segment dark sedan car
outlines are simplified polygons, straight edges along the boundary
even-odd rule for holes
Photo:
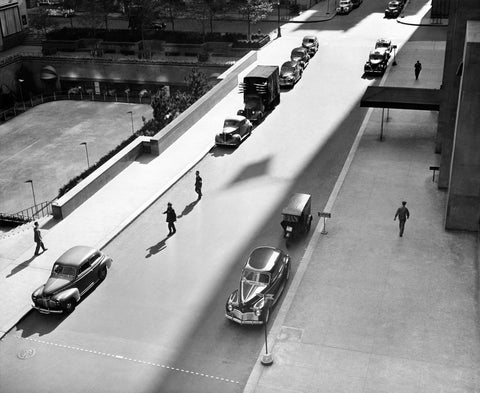
[[[281,66],[280,75],[280,86],[285,87],[293,87],[300,78],[302,77],[303,69],[299,63],[294,61],[287,61]]]
[[[276,304],[286,286],[290,273],[290,257],[280,249],[265,246],[254,249],[250,255],[242,271],[239,289],[232,292],[227,301],[226,306],[226,317],[231,320],[240,324],[262,324],[269,321],[270,307]],[[271,303],[267,299],[272,297]]]
[[[303,40],[302,41],[302,46],[307,49],[308,53],[310,57],[314,56],[318,50],[319,44],[319,42],[316,36],[304,36]]]
[[[33,307],[43,313],[60,313],[65,312],[69,313],[73,311],[80,300],[96,283],[105,279],[107,274],[107,270],[111,265],[112,259],[100,251],[91,247],[85,246],[75,246],[70,249],[60,256],[54,264],[49,278],[46,283],[35,290],[32,295]]]
[[[294,49],[291,51],[291,60],[300,63],[303,69],[308,65],[310,58],[309,54],[307,49],[303,47],[299,47]]]
[[[218,146],[239,146],[242,142],[245,139],[251,134],[253,126],[251,122],[243,116],[237,115],[225,119],[222,132],[215,136],[215,144]]]
[[[388,18],[397,18],[400,14],[403,8],[404,3],[401,1],[395,0],[389,2],[387,7],[385,10],[385,17]]]

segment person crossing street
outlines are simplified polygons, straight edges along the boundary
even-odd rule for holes
[[[406,201],[402,201],[402,206],[398,208],[395,215],[394,220],[394,222],[398,216],[399,222],[399,236],[402,237],[404,232],[406,220],[409,219],[410,213],[409,215],[409,211],[406,207],[407,202]]]
[[[175,222],[177,218],[175,211],[173,208],[171,203],[169,202],[167,205],[167,210],[162,213],[167,215],[166,216],[166,221],[168,224],[169,233],[168,236],[170,236],[176,233]]]
[[[196,171],[195,187],[195,191],[198,195],[198,200],[202,198],[202,189],[203,181],[200,175],[199,171]]]

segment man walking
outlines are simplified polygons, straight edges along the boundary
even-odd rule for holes
[[[39,251],[41,247],[42,248],[42,252],[46,251],[47,249],[44,245],[42,238],[41,231],[40,231],[38,222],[36,221],[34,224],[34,240],[36,244],[35,254],[33,255],[37,256],[39,255]]]
[[[200,176],[199,171],[196,171],[195,187],[195,191],[198,195],[198,200],[201,199],[202,195],[202,179]]]
[[[417,61],[414,66],[415,78],[417,81],[419,76],[419,75],[422,68],[422,67],[421,63],[417,60]]]
[[[399,236],[402,237],[403,235],[406,220],[409,219],[409,211],[406,207],[406,201],[402,201],[402,206],[398,208],[395,215],[394,220],[394,222],[398,216],[399,220]]]
[[[167,210],[162,214],[166,214],[166,222],[168,223],[169,235],[167,236],[170,236],[177,232],[174,223],[176,220],[176,214],[173,208],[172,209],[172,204],[169,202],[167,205]]]

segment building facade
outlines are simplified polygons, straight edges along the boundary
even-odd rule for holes
[[[0,0],[0,52],[16,46],[22,43],[25,37],[28,24],[26,0]]]

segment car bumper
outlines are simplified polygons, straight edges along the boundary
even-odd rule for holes
[[[41,313],[45,314],[56,313],[63,313],[63,309],[62,309],[60,304],[57,302],[47,298],[39,298],[33,303],[32,307],[37,310]]]
[[[383,74],[385,72],[386,68],[368,68],[364,69],[364,73],[367,74]]]
[[[243,313],[240,311],[235,309],[231,312],[226,312],[225,317],[239,324],[244,325],[259,325],[263,324],[263,319],[262,321],[261,316],[257,316],[254,312],[249,312]]]
[[[40,313],[45,314],[49,314],[54,313],[59,314],[63,313],[63,309],[59,309],[45,308],[43,307],[34,305],[31,307],[39,311]]]
[[[280,86],[293,86],[295,84],[295,80],[291,79],[293,80],[283,80],[281,78],[279,82]]]

